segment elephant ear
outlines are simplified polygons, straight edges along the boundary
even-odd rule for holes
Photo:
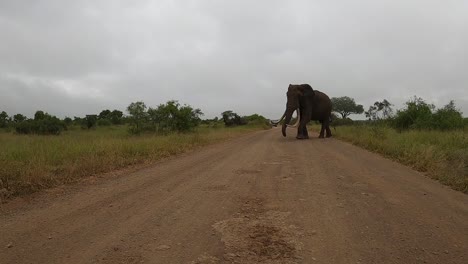
[[[303,91],[303,95],[305,96],[309,96],[311,97],[315,96],[315,93],[311,86],[308,84],[303,84],[301,85],[300,85]]]

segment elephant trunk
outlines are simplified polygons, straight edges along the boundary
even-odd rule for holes
[[[285,121],[282,126],[282,133],[285,138],[286,136],[286,127],[297,127],[300,121],[300,112],[298,108],[297,110],[297,121],[293,126],[289,125],[290,120],[291,122],[292,116],[293,114],[296,109],[292,108],[290,108],[286,110],[285,115]]]

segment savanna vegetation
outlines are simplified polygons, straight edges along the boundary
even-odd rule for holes
[[[426,173],[431,177],[457,190],[468,193],[468,119],[463,118],[461,111],[456,108],[454,101],[450,101],[447,105],[438,109],[433,105],[418,97],[414,97],[406,103],[405,107],[394,112],[391,103],[386,100],[378,101],[371,105],[365,113],[367,120],[363,121],[354,121],[348,118],[339,118],[335,117],[334,124],[336,128],[334,135],[339,138],[350,142],[354,144],[376,152]]]
[[[201,120],[202,111],[187,105],[182,105],[175,101],[170,101],[153,108],[147,107],[144,102],[134,102],[127,107],[127,116],[120,110],[104,110],[100,113],[83,117],[67,118],[61,119],[38,110],[32,119],[22,115],[9,116],[6,112],[0,112],[0,197],[14,196],[33,192],[42,189],[77,181],[83,177],[107,172],[133,165],[148,163],[202,146],[228,139],[252,131],[269,128],[268,121],[258,114],[239,118],[244,122],[232,124],[220,118]],[[238,117],[232,111],[227,111]]]

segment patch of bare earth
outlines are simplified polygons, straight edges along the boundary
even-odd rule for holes
[[[218,222],[213,225],[214,229],[221,234],[221,239],[225,246],[225,253],[222,260],[231,263],[296,263],[299,258],[298,253],[301,249],[301,244],[298,239],[301,235],[297,227],[288,223],[288,218],[291,212],[283,212],[265,209],[263,200],[258,198],[250,199],[245,201],[240,211],[234,217]]]

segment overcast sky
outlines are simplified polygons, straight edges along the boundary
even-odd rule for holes
[[[315,89],[325,92],[331,97],[351,96],[366,109],[375,101],[386,98],[398,108],[413,95],[418,95],[440,107],[453,98],[466,117],[468,112],[468,1],[413,0],[363,1],[246,1],[182,1],[96,1],[38,0],[34,1],[0,0],[0,109],[12,114],[21,113],[31,116],[38,109],[63,117],[97,113],[104,109],[125,109],[130,102],[142,100],[150,107],[174,99],[201,109],[209,119],[229,109],[241,114],[259,113],[271,118],[279,118],[285,107],[287,86],[291,83],[308,83]]]

